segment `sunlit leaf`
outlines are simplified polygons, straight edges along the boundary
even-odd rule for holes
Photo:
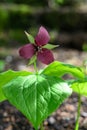
[[[3,90],[5,95],[10,102],[12,104],[18,108],[29,120],[36,129],[38,128],[38,127],[44,119],[46,119],[48,115],[52,113],[54,110],[58,108],[58,107],[71,93],[72,92],[68,85],[62,80],[56,77],[48,76],[44,75],[40,75],[36,74],[37,75],[21,76],[14,79],[3,87]]]
[[[83,80],[78,80],[71,82],[71,85],[70,85],[74,92],[75,92],[81,95],[87,96],[87,77]]]
[[[78,67],[68,64],[61,62],[55,61],[53,62],[44,69],[43,69],[41,73],[44,74],[49,75],[53,76],[51,75],[55,76],[60,77],[67,73],[70,73],[74,76],[80,78],[84,78],[84,74],[79,67]]]
[[[0,101],[2,101],[6,99],[6,98],[3,93],[2,88],[2,87],[13,79],[19,76],[25,76],[31,74],[30,72],[22,71],[16,71],[8,70],[8,71],[1,73],[0,74]]]

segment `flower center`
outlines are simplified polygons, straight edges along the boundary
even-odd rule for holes
[[[38,52],[41,52],[42,51],[42,47],[40,46],[38,46],[37,49]]]
[[[42,46],[35,46],[36,53],[37,52],[42,52]]]

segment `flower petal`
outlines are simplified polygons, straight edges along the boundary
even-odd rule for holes
[[[52,52],[50,50],[43,48],[42,50],[37,53],[37,59],[43,63],[45,64],[49,64],[54,61],[54,58]]]
[[[32,44],[26,44],[26,45],[20,48],[19,51],[20,56],[24,58],[29,59],[35,54],[35,46]]]
[[[35,41],[38,46],[42,46],[48,43],[48,42],[50,38],[50,37],[47,31],[44,27],[41,26],[37,35],[35,38]]]

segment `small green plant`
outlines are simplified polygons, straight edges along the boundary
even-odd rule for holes
[[[84,80],[84,74],[80,68],[69,64],[61,63],[63,62],[54,61],[54,57],[51,51],[51,49],[55,48],[56,46],[55,45],[47,44],[50,38],[50,37],[47,31],[44,27],[40,27],[39,31],[35,38],[26,32],[25,32],[27,36],[30,43],[20,48],[19,51],[20,56],[24,58],[29,60],[29,65],[33,63],[35,70],[35,72],[21,71],[15,71],[9,70],[0,74],[0,101],[8,100],[8,101],[23,113],[32,124],[35,129],[36,130],[41,129],[39,130],[44,130],[42,123],[46,118],[62,104],[65,99],[71,95],[72,91],[72,89],[76,91],[77,90],[78,92],[78,86],[76,90],[75,87],[74,87],[76,83],[85,82],[86,78]],[[69,82],[62,80],[62,76],[67,73],[71,73],[75,78],[76,76],[77,80],[73,82],[67,83]],[[38,60],[47,65],[49,65],[41,70],[38,70],[37,65],[37,60]],[[78,114],[78,119],[79,117],[80,114]],[[79,111],[78,109],[78,113],[81,113]],[[81,91],[80,95],[83,92]],[[79,108],[80,110],[80,105]],[[79,129],[74,129],[77,130]]]
[[[83,43],[82,49],[84,49],[82,50],[87,52],[87,43],[85,43],[87,42]]]
[[[69,83],[71,86],[72,90],[78,94],[78,104],[77,113],[77,117],[76,121],[75,130],[78,130],[79,128],[79,120],[80,114],[81,104],[81,100],[82,96],[86,96],[87,98],[87,61],[84,61],[82,66],[81,69],[82,69],[85,76],[83,77],[85,78],[79,79],[75,80],[77,79],[69,81]]]
[[[2,60],[0,60],[0,72],[4,71],[5,67],[5,62]]]

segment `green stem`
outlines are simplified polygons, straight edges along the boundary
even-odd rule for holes
[[[40,128],[40,130],[44,130],[43,123],[41,123]]]
[[[34,68],[37,75],[38,72],[36,62],[35,60],[34,64]]]
[[[38,128],[34,129],[37,130],[38,130]]]
[[[79,95],[78,103],[77,116],[75,127],[75,130],[79,130],[79,121],[80,115],[81,103],[81,95]]]

